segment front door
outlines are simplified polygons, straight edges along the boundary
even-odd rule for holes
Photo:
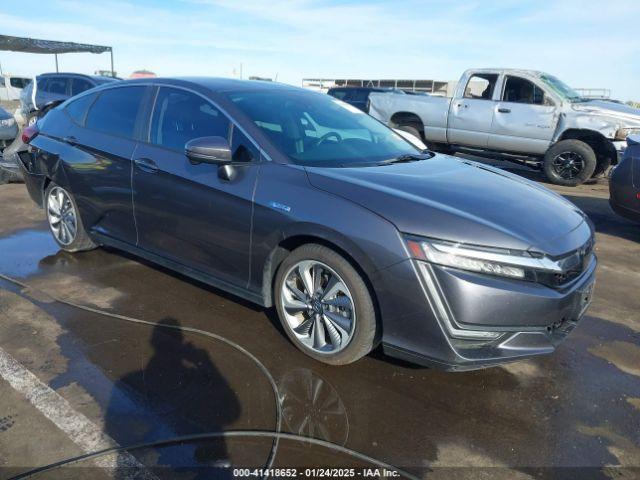
[[[477,74],[471,76],[464,90],[463,96],[452,100],[448,118],[447,136],[449,143],[478,148],[487,148],[488,140],[494,113],[494,106],[493,95],[498,78],[498,74]]]
[[[551,143],[557,121],[557,109],[553,99],[545,93],[543,89],[534,83],[524,78],[513,76],[506,76],[500,101],[496,102],[492,129],[488,145],[490,149],[502,151],[519,152],[533,154],[544,154]]]
[[[160,87],[151,118],[147,142],[141,142],[134,155],[133,181],[135,218],[138,231],[138,245],[145,250],[232,284],[245,287],[249,278],[250,236],[253,191],[259,168],[259,153],[255,148],[221,111],[206,99],[192,92],[171,87]],[[235,174],[231,180],[225,180],[216,165],[202,163],[194,164],[184,155],[185,143],[192,139],[206,136],[218,136],[230,139],[233,155]]]

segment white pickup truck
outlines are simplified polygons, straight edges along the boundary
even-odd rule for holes
[[[394,128],[406,131],[425,141],[433,149],[447,152],[456,151],[468,151],[481,155],[498,155],[505,159],[524,162],[543,169],[550,181],[561,185],[574,186],[605,172],[610,165],[616,163],[626,144],[625,139],[629,134],[640,133],[640,110],[616,102],[585,99],[557,78],[542,72],[510,69],[477,69],[466,71],[460,79],[453,98],[419,95],[397,95],[386,93],[371,93],[369,97],[369,114]]]

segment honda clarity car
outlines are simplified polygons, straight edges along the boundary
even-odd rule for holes
[[[61,249],[75,253],[104,245],[130,253],[199,280],[267,308],[274,307],[292,344],[319,361],[335,365],[353,363],[380,345],[386,354],[451,370],[472,369],[551,352],[579,322],[590,302],[596,267],[593,225],[576,206],[535,183],[484,165],[420,149],[362,111],[330,96],[277,83],[203,78],[131,80],[100,86],[66,101],[22,133],[31,153],[19,160],[31,198],[45,210],[51,233]]]

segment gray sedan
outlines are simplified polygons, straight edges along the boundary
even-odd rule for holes
[[[98,87],[65,102],[22,132],[32,151],[19,161],[31,198],[45,209],[53,238],[63,250],[74,252],[106,245],[124,250],[232,293],[264,307],[274,307],[291,342],[310,357],[333,365],[354,362],[379,345],[391,355],[448,369],[472,369],[554,351],[556,345],[575,327],[589,305],[596,267],[592,225],[577,207],[541,186],[505,172],[465,160],[419,150],[395,132],[354,107],[329,96],[275,83],[200,78],[127,81]]]

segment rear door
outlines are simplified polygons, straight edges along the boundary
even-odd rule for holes
[[[488,144],[489,148],[494,150],[539,154],[544,154],[550,145],[557,121],[557,108],[553,99],[539,85],[525,78],[510,75],[505,77],[500,100],[495,103],[492,129]]]
[[[252,199],[258,172],[260,156],[258,151],[242,132],[209,100],[189,90],[162,86],[158,90],[145,140],[135,152],[133,177],[135,215],[139,236],[139,246],[150,252],[240,287],[245,287],[248,281],[252,204]],[[219,166],[205,163],[192,163],[185,155],[185,145],[189,140],[206,136],[220,136],[230,140],[236,176],[228,181],[219,176]]]
[[[499,75],[493,74],[480,73],[471,76],[467,82],[461,97],[453,99],[449,110],[447,135],[449,143],[480,148],[487,148],[493,118],[495,101],[493,99]]]
[[[137,238],[134,221],[131,182],[132,165],[131,160],[137,144],[136,138],[138,121],[145,98],[150,89],[143,86],[130,86],[113,88],[82,96],[68,104],[65,109],[74,123],[64,140],[73,147],[65,159],[65,170],[81,211],[85,214],[83,221],[86,227],[109,237],[135,245]]]

